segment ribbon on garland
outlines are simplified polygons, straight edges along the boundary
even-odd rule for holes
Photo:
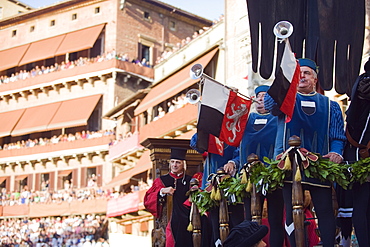
[[[307,169],[310,164],[309,160],[316,162],[319,158],[317,155],[311,152],[304,148],[300,148],[290,147],[283,153],[278,155],[276,158],[279,162],[277,166],[282,170],[291,170],[291,162],[288,154],[294,149],[295,153],[299,155],[301,162],[302,165],[304,169]],[[295,157],[297,162],[297,157]]]
[[[222,199],[220,190],[219,185],[222,181],[228,178],[230,178],[230,175],[229,175],[225,172],[223,168],[219,168],[216,174],[213,174],[213,173],[208,176],[207,181],[210,184],[204,189],[212,194],[210,196],[212,200],[219,201]]]

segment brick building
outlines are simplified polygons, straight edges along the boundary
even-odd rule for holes
[[[0,106],[0,144],[2,148],[0,152],[0,187],[3,194],[11,194],[27,190],[33,192],[47,190],[54,192],[72,188],[77,190],[87,188],[90,180],[94,179],[98,188],[106,188],[110,191],[114,186],[107,186],[117,174],[137,165],[144,151],[138,139],[132,139],[134,150],[124,157],[120,151],[115,159],[110,158],[114,153],[109,146],[121,135],[132,133],[136,137],[140,126],[131,124],[128,128],[117,127],[117,119],[104,117],[124,102],[137,103],[147,93],[147,89],[154,83],[154,63],[165,52],[171,52],[196,31],[212,25],[210,21],[159,1],[138,0],[134,1],[106,0],[68,0],[38,9],[32,9],[0,20]],[[85,213],[106,213],[107,203],[105,199],[83,204],[69,204],[65,202],[57,206],[36,204],[1,205],[1,217],[26,215],[30,217]],[[140,162],[150,171],[150,160],[142,158]],[[143,57],[150,63],[146,65],[132,63],[132,60],[142,61]]]

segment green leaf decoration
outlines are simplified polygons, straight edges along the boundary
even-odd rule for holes
[[[363,183],[367,181],[370,174],[370,158],[362,159],[350,165],[335,163],[323,158],[318,154],[319,159],[316,162],[309,160],[309,166],[303,170],[303,174],[305,177],[318,179],[322,181],[326,181],[335,182],[345,189],[350,188],[356,182]],[[269,193],[284,186],[284,181],[287,176],[291,175],[291,171],[282,170],[277,167],[279,161],[270,159],[264,156],[264,162],[268,164],[267,166],[261,162],[256,162],[251,169],[251,173],[249,178],[252,184],[255,184],[257,192],[262,192],[263,190]],[[241,177],[238,173],[235,177],[230,177],[222,180],[219,185],[219,188],[223,190],[224,197],[228,200],[229,204],[233,204],[242,203],[245,197],[250,195],[246,191],[247,184],[241,184]],[[219,205],[219,201],[212,200],[209,193],[205,191],[196,191],[191,194],[191,199],[197,206],[202,215],[214,207]],[[234,202],[228,199],[235,198]]]

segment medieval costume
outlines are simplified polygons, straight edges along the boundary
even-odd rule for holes
[[[204,169],[203,174],[202,185],[202,189],[206,188],[208,181],[207,180],[210,174],[216,174],[218,168],[221,168],[230,161],[234,162],[235,166],[235,170],[239,170],[239,149],[235,147],[228,145],[224,143],[222,151],[223,155],[212,153],[209,152],[205,154]],[[212,227],[212,241],[211,239],[212,246],[217,246],[221,245],[220,237],[219,222],[219,207],[214,207],[209,213],[210,218]],[[242,222],[244,219],[244,209],[242,204],[238,204],[236,205],[228,205],[229,217],[229,225],[230,229]],[[191,139],[190,146],[195,150],[201,153],[196,147],[197,139],[197,134],[194,134]]]
[[[369,157],[370,149],[370,61],[367,61],[365,65],[365,73],[359,76],[356,81],[352,90],[350,107],[346,113],[347,115],[346,121],[347,123],[347,135],[348,141],[345,150],[345,159],[350,162],[354,162]],[[356,183],[353,187],[353,222],[357,239],[360,247],[365,246],[370,246],[370,182],[366,182],[362,184]]]
[[[264,157],[266,157],[272,160],[273,156],[277,127],[277,117],[271,114],[267,111],[264,113],[254,112],[250,113],[240,146],[239,145],[240,153],[240,160],[241,164],[246,164],[248,156],[253,153],[257,155],[262,162]],[[282,193],[282,191],[279,187],[277,190],[260,197],[261,201],[260,204],[262,208],[263,206],[264,199],[267,198],[268,208],[268,218],[270,229],[270,246],[282,247],[285,234],[283,224],[283,215],[284,203]],[[250,196],[247,196],[244,202],[246,218],[247,220],[251,220],[251,200]],[[256,88],[255,91],[256,96],[262,92],[267,92],[269,86],[263,85]]]
[[[290,122],[286,123],[284,114],[279,116],[277,136],[274,155],[280,154],[289,148],[288,141],[291,136],[295,135],[300,137],[301,141],[301,147],[309,151],[323,155],[331,154],[338,156],[342,155],[345,141],[344,128],[344,124],[341,111],[339,106],[336,102],[330,101],[328,97],[317,93],[314,89],[309,93],[297,93],[293,116]],[[324,246],[334,246],[335,232],[335,217],[332,204],[332,191],[330,182],[321,181],[318,179],[305,177],[304,173],[301,173],[303,189],[309,190],[314,204],[316,214],[320,222],[318,222],[322,240]],[[291,246],[295,246],[295,240],[294,227],[292,213],[292,177],[287,179],[283,189],[283,193],[286,210],[286,227],[289,237]],[[311,60],[307,59],[300,59],[301,71],[303,67],[307,67],[316,72],[317,68],[316,64]],[[265,98],[265,106],[271,105],[272,98],[267,94]],[[268,100],[271,103],[267,104]],[[303,80],[310,80],[305,78]]]
[[[183,172],[178,174],[172,172],[155,179],[151,188],[146,193],[144,200],[144,207],[157,218],[162,218],[163,208],[167,200],[167,195],[162,194],[161,189],[171,187],[175,189],[173,196],[171,219],[168,219],[168,224],[166,228],[166,247],[178,247],[185,246],[183,247],[193,246],[192,239],[192,233],[187,230],[189,223],[190,208],[185,206],[184,203],[189,197],[185,195],[189,188],[191,177],[185,174],[183,169]],[[185,160],[186,148],[184,153],[181,149],[172,148],[171,153],[171,159]]]

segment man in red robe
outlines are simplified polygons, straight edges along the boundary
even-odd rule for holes
[[[189,223],[190,208],[185,206],[184,203],[188,197],[186,194],[190,187],[191,176],[185,174],[186,163],[185,158],[187,149],[179,148],[171,148],[170,167],[170,172],[167,174],[155,179],[151,188],[146,193],[144,200],[144,205],[149,212],[153,214],[157,218],[161,218],[163,206],[166,203],[168,195],[173,197],[172,213],[171,219],[168,220],[168,224],[166,228],[166,247],[178,247],[182,246],[191,247],[193,246],[192,239],[192,233],[186,230]]]

